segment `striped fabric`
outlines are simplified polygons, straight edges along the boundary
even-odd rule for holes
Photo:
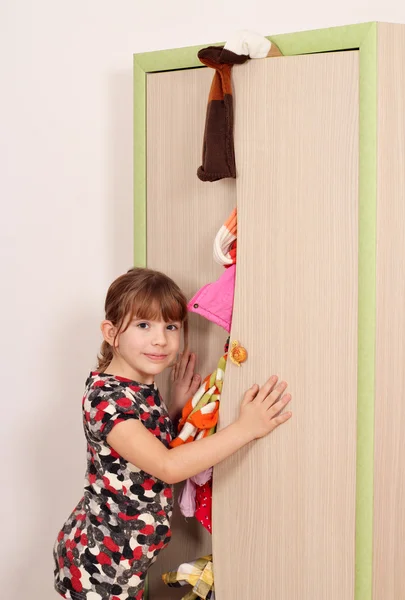
[[[225,46],[210,46],[199,51],[198,58],[205,65],[215,70],[209,94],[204,132],[202,165],[197,169],[197,175],[200,180],[213,182],[227,177],[236,178],[236,171],[233,133],[234,116],[232,83],[231,78],[232,69],[234,64],[242,64],[250,58],[262,58],[282,55],[277,46],[259,34],[244,30],[233,34]]]
[[[188,585],[193,586],[193,589],[183,596],[182,600],[195,600],[199,599],[210,600],[215,600],[212,555],[208,555],[198,559],[189,563],[184,563],[179,566],[177,570],[164,573],[162,576],[164,583],[170,587],[182,587]]]
[[[214,259],[217,263],[226,267],[236,263],[237,215],[237,210],[235,207],[231,214],[219,230],[215,238],[213,252]]]
[[[215,70],[209,94],[204,132],[202,165],[197,170],[197,177],[202,181],[215,181],[226,178],[236,178],[236,173],[233,134],[233,97],[231,77],[232,68],[234,64],[242,64],[250,58],[246,55],[238,55],[226,49],[222,46],[210,46],[198,51],[198,58],[204,65]]]
[[[225,369],[226,367],[227,354],[224,354],[220,359],[217,367],[213,373],[205,378],[200,387],[192,398],[188,401],[183,409],[181,419],[178,426],[179,434],[170,444],[171,447],[177,447],[190,442],[201,439],[215,432],[218,419],[219,403],[222,390]]]

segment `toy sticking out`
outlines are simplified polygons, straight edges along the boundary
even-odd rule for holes
[[[238,343],[240,342],[236,340],[231,343],[229,351],[229,357],[232,363],[240,367],[242,363],[247,360],[247,352],[245,348]]]

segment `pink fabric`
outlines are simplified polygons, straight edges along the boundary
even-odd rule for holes
[[[204,486],[212,477],[213,467],[205,470],[197,475],[186,480],[184,487],[179,496],[178,501],[181,513],[186,517],[194,517],[196,509],[196,494],[197,486]]]
[[[187,479],[178,499],[178,503],[180,508],[181,513],[186,517],[194,517],[195,514],[196,504],[195,500],[196,496],[196,487],[195,483],[190,480],[192,479]]]
[[[198,485],[203,485],[212,478],[213,469],[212,467],[208,469],[207,469],[195,476],[191,477],[191,480]]]
[[[232,318],[236,270],[236,265],[234,264],[224,270],[224,272],[218,280],[202,287],[194,296],[188,304],[189,311],[197,313],[211,321],[222,327],[230,333]]]

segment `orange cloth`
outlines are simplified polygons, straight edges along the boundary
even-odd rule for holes
[[[205,378],[198,391],[188,401],[183,409],[181,418],[178,425],[179,434],[170,444],[171,447],[177,447],[186,443],[201,439],[215,432],[218,419],[219,404],[227,358],[227,352],[220,359],[216,370],[210,375]]]

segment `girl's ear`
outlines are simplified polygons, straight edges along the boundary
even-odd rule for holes
[[[117,347],[118,345],[118,339],[115,339],[117,331],[116,332],[116,327],[113,325],[111,321],[106,320],[102,321],[100,328],[104,339],[104,340],[113,347]]]

